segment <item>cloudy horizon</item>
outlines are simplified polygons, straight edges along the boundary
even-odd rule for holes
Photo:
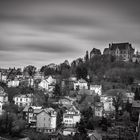
[[[108,47],[108,44],[114,42],[127,42],[131,43],[133,48],[140,51],[139,47],[140,45],[140,20],[139,16],[140,10],[140,1],[124,0],[81,0],[28,0],[0,0],[0,67],[23,67],[30,64],[39,67],[52,63],[58,64],[67,60],[71,61],[75,59],[80,57],[84,57],[86,50],[90,51],[94,48],[99,48],[102,52],[104,48]]]

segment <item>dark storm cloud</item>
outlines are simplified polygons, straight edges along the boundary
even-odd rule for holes
[[[107,47],[110,42],[128,42],[132,43],[135,48],[138,48],[140,43],[139,37],[140,35],[140,20],[139,16],[140,10],[140,0],[131,1],[133,0],[70,0],[28,0],[5,0],[0,2],[0,55],[1,65],[8,65],[8,63],[12,65],[15,63],[17,64],[28,64],[28,62],[37,64],[38,65],[42,65],[47,62],[60,62],[65,59],[71,60],[74,58],[84,55],[86,50],[91,50],[93,46],[102,50]],[[7,58],[4,56],[10,56]]]

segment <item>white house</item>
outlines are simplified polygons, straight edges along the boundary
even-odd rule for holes
[[[95,92],[95,94],[102,95],[102,85],[90,85],[90,90]]]
[[[33,94],[28,94],[24,95],[18,94],[20,95],[16,95],[13,99],[15,103],[16,104],[21,107],[25,107],[27,104],[28,106],[32,105],[33,101]]]
[[[56,79],[55,79],[51,76],[49,76],[47,77],[40,82],[38,86],[40,87],[38,88],[44,89],[49,91],[53,91],[54,88],[56,83]]]
[[[88,89],[88,83],[83,79],[81,79],[75,82],[74,83],[74,90],[87,89]]]
[[[63,123],[65,127],[75,127],[76,123],[80,122],[81,115],[79,110],[74,107],[76,106],[71,106],[70,108],[66,110],[66,111],[63,115]]]
[[[45,79],[41,81],[38,86],[39,86],[39,88],[47,90],[49,89],[49,82]]]
[[[49,85],[53,83],[56,83],[56,79],[51,76],[48,76],[44,78],[48,81]]]
[[[113,105],[113,97],[111,96],[102,95],[100,98],[100,99],[103,104],[104,112],[106,113],[110,113],[114,111],[115,111],[115,107]]]
[[[37,114],[37,118],[36,127],[37,131],[46,133],[50,133],[55,132],[56,128],[56,121],[57,115],[56,111],[52,108],[45,108],[47,109],[43,109]]]
[[[7,85],[9,86],[7,87],[18,87],[20,82],[18,79],[16,79],[8,81]]]

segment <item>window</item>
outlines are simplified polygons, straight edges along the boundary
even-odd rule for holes
[[[21,103],[22,102],[22,98],[20,98]]]

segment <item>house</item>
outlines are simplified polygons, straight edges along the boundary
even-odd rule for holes
[[[135,49],[133,49],[131,44],[127,42],[125,43],[115,43],[109,44],[109,48],[108,49],[106,48],[105,47],[104,54],[109,55],[111,55],[115,57],[117,59],[115,60],[120,60],[127,61],[132,60],[132,58],[134,54]]]
[[[103,104],[104,115],[110,114],[111,113],[115,111],[115,107],[113,105],[113,97],[111,96],[102,95],[100,98],[100,100]]]
[[[44,77],[46,78],[44,79],[40,82],[38,86],[40,87],[38,88],[44,89],[49,91],[53,91],[54,88],[56,83],[56,79],[55,79],[51,76],[46,76],[48,77]]]
[[[93,48],[91,52],[90,53],[90,59],[94,57],[95,56],[100,56],[101,54],[101,53],[100,49]]]
[[[2,106],[7,103],[8,103],[8,94],[4,92],[4,90],[1,86],[0,88],[0,116],[2,114],[3,110],[2,111]]]
[[[71,100],[64,98],[59,100],[59,104],[63,106],[71,106],[73,102]]]
[[[74,83],[74,90],[84,89],[88,89],[88,83],[83,79],[81,79],[75,82]]]
[[[59,104],[63,106],[71,106],[76,99],[72,98],[68,96],[65,96],[65,97],[59,100]]]
[[[140,100],[134,100],[132,103],[132,111],[133,113],[136,112],[140,113]]]
[[[18,87],[20,82],[16,77],[14,80],[12,80],[8,81],[7,85],[9,86],[7,87]]]
[[[51,76],[48,76],[44,78],[48,81],[49,84],[56,83],[56,79]]]
[[[21,106],[19,107],[24,107],[28,105],[28,106],[32,105],[33,101],[33,94],[28,94],[24,95],[21,94],[17,95],[13,98],[13,99],[16,105]]]
[[[30,127],[36,127],[36,123],[37,119],[36,117],[38,113],[42,110],[42,107],[40,106],[25,106],[25,108],[23,110],[23,116],[25,120],[26,120]]]
[[[43,89],[48,90],[49,84],[49,82],[45,79],[41,81],[38,86],[39,86],[39,88]]]
[[[100,117],[104,116],[103,115],[103,103],[101,102],[96,102],[95,105],[95,116]]]
[[[67,109],[63,115],[63,123],[65,127],[75,127],[76,123],[80,122],[81,115],[79,110],[78,109],[77,110],[75,106],[71,106],[71,107]]]
[[[90,90],[95,92],[96,95],[97,93],[100,97],[102,94],[102,85],[90,85]]]
[[[52,108],[45,108],[47,109],[43,109],[37,114],[37,118],[36,127],[37,131],[46,133],[50,133],[55,132],[56,128],[56,121],[57,115],[56,111]]]
[[[63,132],[62,132],[64,136],[73,135],[75,135],[76,131],[76,129],[74,128],[67,128],[63,129]]]
[[[134,99],[135,93],[131,92],[126,92],[125,94],[124,92],[123,102],[126,103],[127,101],[132,104]]]

